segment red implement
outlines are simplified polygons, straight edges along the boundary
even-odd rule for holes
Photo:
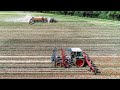
[[[89,57],[84,51],[83,53],[83,57],[84,57],[87,64],[90,68],[90,70],[92,70],[95,74],[100,73],[97,68],[91,61],[89,58]]]
[[[65,68],[69,67],[69,62],[67,58],[65,57],[67,56],[64,49],[61,48],[62,61],[62,66],[67,67]]]

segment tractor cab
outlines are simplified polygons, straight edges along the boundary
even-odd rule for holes
[[[82,50],[79,48],[70,48],[68,49],[70,53],[71,59],[76,58],[84,58],[82,54]]]
[[[71,57],[71,61],[73,64],[74,65],[78,66],[79,67],[83,67],[85,63],[84,58],[82,52],[83,51],[79,48],[70,48],[68,49]]]

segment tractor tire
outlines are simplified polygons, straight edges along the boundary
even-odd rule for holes
[[[61,63],[56,63],[56,66],[61,66]]]
[[[77,61],[76,59],[75,65],[78,67],[83,67],[85,64],[85,60],[83,59],[78,59]]]
[[[55,60],[54,65],[54,67],[61,67],[61,63]]]
[[[31,25],[35,23],[35,21],[31,19],[30,18],[29,24]]]

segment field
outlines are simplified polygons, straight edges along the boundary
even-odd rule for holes
[[[74,16],[55,15],[51,14],[40,13],[22,12],[6,12],[2,11],[1,13],[0,11],[0,78],[3,79],[58,79],[120,79],[120,27],[120,22],[118,21],[108,20],[104,19],[86,18]],[[88,67],[84,68],[75,68],[77,67],[69,68],[54,68],[52,64],[50,63],[52,51],[54,47],[61,48],[78,47],[85,51],[85,52],[89,54],[91,60],[93,60],[97,67],[100,69],[101,73],[100,75],[93,75],[93,73],[88,71],[89,69]],[[53,17],[59,21],[60,22],[54,23],[36,23],[32,25],[28,24],[29,19],[33,16],[40,16]]]

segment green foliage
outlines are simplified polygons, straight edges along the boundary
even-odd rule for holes
[[[84,11],[75,11],[74,14],[74,16],[78,16],[83,17],[83,15]]]
[[[39,12],[46,13],[51,13],[55,14],[68,15],[73,16],[86,17],[95,18],[108,19],[116,20],[120,20],[120,11],[41,11]]]
[[[101,13],[101,11],[93,11],[92,16],[92,17],[97,18],[98,18]]]
[[[115,15],[117,20],[120,20],[120,11],[116,11],[116,15]]]
[[[109,18],[107,16],[107,15],[109,11],[101,11],[98,18],[105,19]]]
[[[115,16],[116,11],[109,11],[107,14],[107,18],[112,19],[114,19],[114,14]]]

